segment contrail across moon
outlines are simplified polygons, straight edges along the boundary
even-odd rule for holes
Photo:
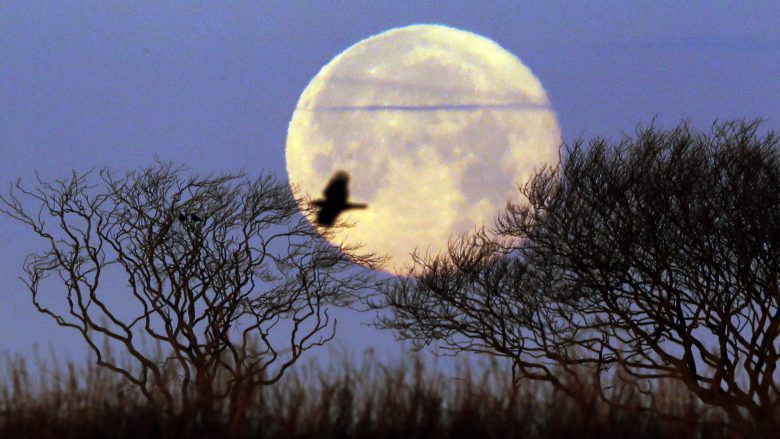
[[[469,111],[490,110],[507,111],[538,110],[548,110],[549,106],[542,104],[508,103],[502,104],[448,104],[426,105],[375,105],[353,106],[321,106],[312,108],[308,111],[330,112],[369,111],[369,112],[384,111],[410,111],[414,112],[431,111]]]

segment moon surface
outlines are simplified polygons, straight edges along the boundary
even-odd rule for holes
[[[318,199],[334,172],[342,169],[350,174],[350,201],[369,204],[368,209],[347,211],[338,218],[352,225],[335,229],[330,238],[334,243],[359,244],[364,251],[390,257],[385,270],[404,274],[412,264],[411,252],[433,255],[446,249],[449,239],[491,223],[509,199],[520,201],[517,188],[544,165],[557,162],[561,140],[559,124],[542,85],[523,62],[491,40],[470,32],[439,25],[415,25],[382,32],[352,45],[322,68],[302,93],[288,128],[286,157],[289,180],[307,199]]]

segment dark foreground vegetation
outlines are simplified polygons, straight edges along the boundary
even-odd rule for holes
[[[596,381],[617,374],[625,385],[632,383],[642,393],[646,380],[671,380],[684,387],[702,401],[727,413],[730,421],[741,428],[775,435],[780,425],[780,384],[777,367],[780,361],[780,137],[777,132],[760,133],[758,121],[715,124],[710,131],[696,131],[684,123],[674,129],[641,128],[618,143],[599,138],[566,147],[565,161],[537,173],[520,191],[522,203],[510,204],[491,230],[480,231],[450,243],[448,254],[416,258],[412,276],[399,279],[380,299],[379,309],[392,308],[382,325],[420,346],[435,341],[452,351],[488,352],[512,362],[515,380],[540,380],[577,399],[583,392],[577,380],[565,376],[588,369]],[[610,405],[619,403],[611,394],[599,391],[597,396]]]
[[[359,361],[348,361],[328,367],[302,364],[275,385],[263,388],[247,404],[245,422],[230,429],[225,416],[218,425],[206,429],[197,419],[167,416],[160,410],[151,408],[144,397],[117,374],[95,366],[85,368],[40,361],[33,377],[23,359],[6,358],[6,375],[0,385],[0,437],[10,438],[91,437],[134,438],[138,437],[385,438],[630,437],[637,438],[740,437],[739,433],[728,427],[721,413],[701,405],[682,387],[669,384],[655,385],[653,406],[661,412],[671,414],[662,417],[655,411],[634,411],[605,405],[595,393],[571,398],[536,381],[523,382],[513,393],[510,375],[497,363],[461,367],[448,373],[429,367],[420,359],[386,368],[369,354]],[[646,399],[632,387],[615,381],[612,390],[616,400],[627,402]]]
[[[416,256],[410,275],[388,278],[374,275],[382,257],[333,245],[299,213],[313,204],[270,175],[250,180],[243,175],[193,176],[166,163],[127,174],[76,172],[66,179],[13,184],[7,195],[0,195],[0,212],[26,225],[46,248],[26,258],[23,279],[35,308],[64,328],[79,332],[97,363],[87,371],[39,364],[42,376],[30,379],[22,360],[10,360],[4,388],[0,387],[0,437],[435,437],[777,437],[780,420],[780,137],[774,130],[761,135],[758,122],[726,122],[700,133],[684,123],[670,130],[644,128],[616,143],[599,138],[565,147],[565,160],[539,171],[520,190],[522,203],[508,205],[493,227],[453,240],[444,255]],[[302,365],[302,354],[334,338],[337,323],[328,310],[358,305],[379,312],[377,325],[422,348],[432,343],[448,353],[470,352],[497,363],[473,370],[465,367],[453,375],[424,369],[421,362],[386,367],[370,358],[327,369]],[[147,342],[157,343],[157,351],[147,352]]]

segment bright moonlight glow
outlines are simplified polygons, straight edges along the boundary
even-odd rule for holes
[[[557,160],[561,132],[542,85],[520,60],[491,40],[472,33],[437,25],[418,25],[389,30],[351,46],[320,70],[303,92],[289,126],[286,155],[289,178],[307,198],[317,199],[335,171],[344,170],[350,174],[350,200],[369,204],[368,209],[347,211],[339,217],[355,225],[337,230],[333,241],[364,245],[363,250],[391,257],[387,269],[405,272],[411,261],[410,252],[434,254],[445,249],[449,238],[491,222],[509,198],[519,201],[517,185],[524,183],[535,170]]]

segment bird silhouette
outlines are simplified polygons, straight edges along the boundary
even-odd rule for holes
[[[367,204],[348,202],[349,194],[348,190],[349,176],[346,172],[338,170],[330,180],[323,193],[325,199],[315,200],[311,203],[319,208],[316,220],[318,224],[326,227],[330,227],[335,223],[336,219],[343,211],[351,209],[362,209],[367,208]]]

